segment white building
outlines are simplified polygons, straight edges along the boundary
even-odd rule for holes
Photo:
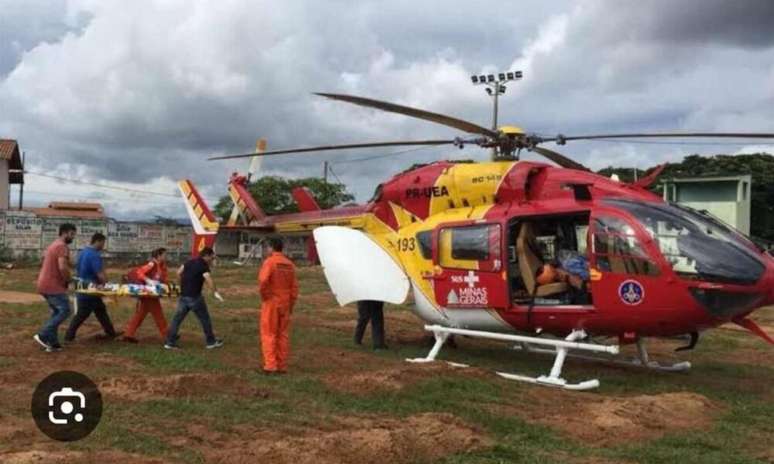
[[[664,200],[684,205],[699,210],[705,210],[748,236],[750,232],[751,202],[751,175],[740,175],[741,176],[705,177],[670,179],[665,181],[663,193]]]

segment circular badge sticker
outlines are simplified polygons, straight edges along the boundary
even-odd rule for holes
[[[95,383],[85,375],[72,371],[59,371],[48,376],[39,383],[33,394],[31,405],[32,416],[38,428],[47,436],[57,441],[75,441],[87,437],[97,426],[102,416],[102,397]]]
[[[634,306],[640,304],[644,299],[645,294],[644,287],[638,282],[634,280],[626,280],[619,286],[618,293],[621,300],[627,305]]]

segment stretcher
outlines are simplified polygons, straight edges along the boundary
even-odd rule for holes
[[[180,290],[178,285],[160,283],[152,285],[124,283],[108,283],[96,286],[92,284],[85,285],[81,282],[76,282],[75,294],[103,297],[176,297],[180,295]]]

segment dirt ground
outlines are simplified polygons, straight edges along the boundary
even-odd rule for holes
[[[98,341],[100,326],[90,319],[82,328],[77,341],[60,353],[43,354],[30,338],[48,313],[39,296],[21,291],[7,280],[0,285],[0,463],[139,462],[293,463],[536,462],[604,463],[703,462],[704,452],[710,462],[773,462],[774,414],[774,349],[748,333],[729,326],[706,334],[695,352],[675,354],[679,340],[652,341],[650,354],[661,360],[689,359],[695,366],[689,373],[673,374],[596,363],[568,361],[566,375],[570,379],[599,378],[603,386],[594,392],[573,392],[512,382],[494,376],[495,369],[541,375],[550,368],[551,358],[518,354],[504,345],[459,337],[457,349],[444,348],[440,358],[474,365],[465,369],[442,362],[412,365],[404,359],[425,355],[431,343],[420,322],[406,307],[390,307],[386,312],[389,351],[372,352],[368,337],[361,348],[351,342],[357,311],[336,306],[331,294],[318,288],[324,284],[320,270],[308,270],[302,285],[314,288],[301,296],[293,321],[293,350],[289,375],[269,377],[262,374],[256,320],[259,304],[253,281],[255,269],[222,269],[216,275],[228,299],[224,304],[209,303],[215,329],[227,342],[221,350],[203,350],[199,325],[191,316],[183,328],[180,354],[165,351],[149,317],[139,332],[140,344]],[[27,410],[32,389],[46,374],[63,369],[82,371],[94,379],[103,395],[105,414],[97,431],[81,442],[65,445],[49,440],[35,428]],[[116,327],[122,327],[134,311],[131,299],[107,303]],[[774,308],[756,312],[756,319],[769,330],[774,326]],[[6,275],[28,282],[34,269],[20,269]],[[714,449],[711,443],[725,439],[723,449]],[[164,301],[168,318],[175,302]]]
[[[5,291],[0,291],[0,304],[4,303],[11,304],[31,304],[43,302],[43,298],[39,295],[34,293],[11,291],[7,291],[3,290]]]

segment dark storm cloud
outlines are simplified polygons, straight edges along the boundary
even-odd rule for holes
[[[43,43],[54,43],[67,33],[77,31],[89,21],[87,15],[78,15],[74,17],[67,18],[66,4],[65,0],[3,0],[0,4],[0,79],[15,68],[21,60],[24,53]]]
[[[654,11],[655,15],[651,30],[652,37],[678,41],[685,41],[699,44],[722,43],[734,46],[756,48],[766,48],[774,46],[774,3],[770,0],[746,0],[738,1],[716,0],[692,0],[676,2],[638,2],[639,7],[646,5]]]

